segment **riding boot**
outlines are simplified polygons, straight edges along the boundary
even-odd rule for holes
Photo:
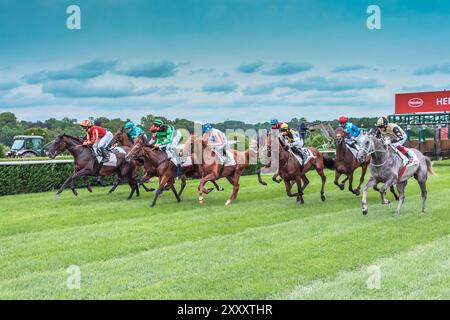
[[[413,155],[412,155],[410,150],[407,150],[405,154],[408,159],[408,161],[406,165],[408,166],[409,165],[414,161],[414,159]]]
[[[293,147],[292,149],[294,153],[298,155],[301,159],[302,160],[302,164],[304,164],[306,159],[305,160],[305,156],[301,149],[296,147]]]
[[[102,154],[102,158],[100,162],[101,163],[109,162],[108,161],[108,154],[105,148],[100,148],[101,154]]]

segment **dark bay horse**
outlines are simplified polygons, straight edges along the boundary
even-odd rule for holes
[[[286,192],[289,197],[297,197],[297,202],[304,204],[303,193],[309,183],[309,179],[305,176],[307,172],[314,168],[321,178],[322,184],[320,194],[322,202],[326,200],[324,193],[324,190],[326,181],[326,177],[324,173],[324,163],[323,156],[316,148],[308,147],[314,156],[314,158],[304,165],[300,165],[299,161],[295,157],[289,150],[289,146],[285,145],[283,141],[279,137],[269,134],[266,143],[267,156],[271,158],[271,161],[277,161],[272,156],[277,156],[273,150],[274,146],[278,152],[278,158],[279,166],[278,173],[285,183]],[[295,182],[297,185],[298,193],[291,193],[292,186],[292,182]]]
[[[62,134],[54,140],[53,144],[48,152],[49,157],[53,158],[67,150],[71,153],[74,158],[74,170],[72,175],[65,181],[56,194],[59,195],[70,183],[72,191],[76,196],[75,182],[77,178],[83,177],[94,176],[94,177],[105,176],[115,173],[122,180],[127,181],[131,188],[131,192],[128,199],[131,199],[135,191],[137,196],[139,196],[139,190],[134,175],[134,165],[125,161],[125,154],[121,153],[116,153],[117,161],[117,166],[105,166],[99,163],[98,162],[94,154],[92,147],[82,145],[80,140],[81,139],[64,134]]]
[[[343,128],[340,127],[335,130],[336,136],[336,147],[335,170],[336,170],[335,175],[334,184],[338,186],[342,190],[344,190],[346,181],[348,180],[349,186],[349,191],[358,196],[359,196],[360,192],[370,160],[369,155],[363,162],[359,162],[353,154],[348,148],[345,141],[345,132]],[[354,171],[359,167],[361,167],[361,176],[357,188],[353,190],[353,179]],[[346,178],[339,183],[339,179],[342,174],[346,175]]]
[[[190,154],[191,159],[194,164],[199,164],[200,170],[202,177],[198,189],[198,200],[201,205],[204,201],[203,193],[205,184],[209,181],[213,182],[221,177],[225,177],[233,186],[232,192],[225,204],[228,205],[232,203],[236,198],[240,187],[239,180],[249,163],[249,151],[241,152],[232,149],[233,156],[236,161],[236,165],[226,166],[222,165],[218,160],[216,155],[202,138],[191,135],[186,142],[184,147],[183,154],[185,155]],[[195,150],[198,152],[191,152],[191,150]]]

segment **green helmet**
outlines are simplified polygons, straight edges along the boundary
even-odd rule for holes
[[[164,124],[163,120],[159,119],[155,119],[153,122],[153,124],[160,125],[160,126]]]

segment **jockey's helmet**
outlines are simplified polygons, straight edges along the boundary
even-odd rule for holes
[[[130,128],[134,127],[134,123],[132,121],[128,121],[124,126],[125,129],[132,129]]]
[[[202,125],[202,133],[204,133],[210,131],[212,128],[213,130],[213,128],[212,124],[208,123],[206,123]]]
[[[287,123],[283,123],[280,127],[280,131],[284,132],[289,130],[289,125]]]
[[[377,120],[376,125],[376,127],[385,127],[388,123],[388,119],[385,117],[381,117]]]
[[[349,119],[345,116],[340,116],[338,120],[340,124],[341,123],[342,125],[342,123],[346,123],[348,120]]]
[[[154,124],[158,126],[160,126],[164,125],[164,121],[161,119],[156,119],[153,121],[153,125]]]
[[[278,124],[278,119],[274,118],[270,120],[270,125],[273,125],[271,126],[276,125]]]
[[[91,121],[86,119],[87,120],[84,120],[80,122],[80,126],[84,128],[88,128],[92,126],[92,125]]]

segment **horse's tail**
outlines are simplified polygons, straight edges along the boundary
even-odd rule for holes
[[[425,157],[426,165],[427,167],[427,171],[430,175],[435,176],[436,176],[436,173],[434,172],[432,163],[429,157]]]

